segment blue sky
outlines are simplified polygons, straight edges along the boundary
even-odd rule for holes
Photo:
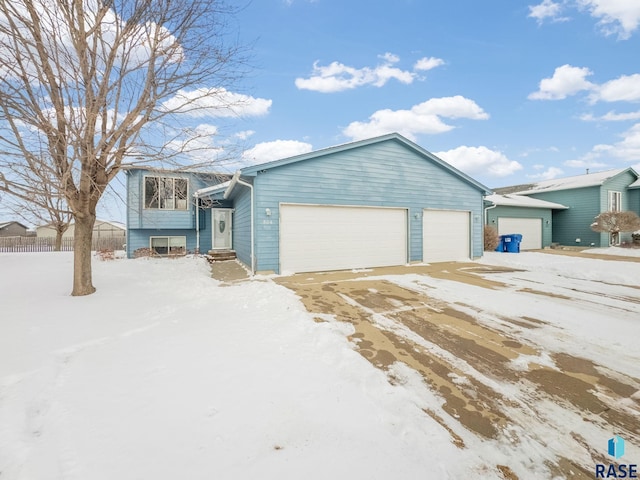
[[[227,99],[239,99],[244,106],[233,111],[201,108],[197,115],[185,114],[182,125],[206,137],[197,141],[198,146],[212,149],[203,158],[231,157],[231,161],[218,165],[219,170],[232,172],[240,166],[259,163],[395,131],[400,133],[491,188],[602,170],[630,166],[640,170],[640,0],[550,0],[526,2],[511,0],[483,2],[477,0],[437,1],[413,0],[242,0],[236,3],[244,5],[228,25],[242,44],[250,45],[250,74],[226,90]],[[124,221],[124,204],[112,195],[103,201],[99,217]],[[113,186],[123,199],[123,178],[117,178]],[[177,148],[189,138],[176,139]]]
[[[240,119],[226,120],[224,132],[242,137],[246,149],[242,163],[261,162],[393,131],[397,131],[490,187],[527,182],[625,166],[640,167],[640,3],[636,0],[596,0],[521,2],[511,0],[436,2],[413,0],[376,1],[342,0],[254,0],[236,18],[241,40],[254,43],[251,73],[237,89],[262,105]]]

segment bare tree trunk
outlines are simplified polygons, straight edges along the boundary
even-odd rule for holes
[[[92,283],[91,250],[93,229],[96,218],[95,213],[76,217],[74,236],[74,275],[72,296],[80,296],[93,294],[96,290]]]
[[[54,251],[58,252],[61,251],[62,243],[62,239],[63,233],[58,231],[56,231],[56,235],[54,247]]]

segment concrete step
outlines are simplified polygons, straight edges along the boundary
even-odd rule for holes
[[[234,260],[236,259],[236,252],[232,250],[209,250],[206,256],[207,260],[211,263],[219,261],[223,261]]]

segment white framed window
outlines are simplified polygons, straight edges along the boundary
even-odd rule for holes
[[[144,176],[144,208],[151,209],[186,210],[188,207],[187,198],[188,200],[188,179],[184,178],[163,177],[155,176]]]
[[[618,212],[620,212],[622,209],[621,203],[622,193],[618,191],[609,191],[609,211]]]
[[[186,236],[154,236],[150,238],[150,248],[154,255],[169,256],[186,255]]]

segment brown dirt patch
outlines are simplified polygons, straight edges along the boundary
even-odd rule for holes
[[[548,254],[588,258],[609,261],[620,261],[640,263],[640,257],[633,257],[613,255],[592,254],[588,253],[588,249],[580,250],[579,251],[558,249],[544,249],[537,252]]]
[[[636,397],[640,381],[608,370],[587,359],[560,352],[547,352],[557,368],[530,363],[528,368],[514,367],[512,362],[522,355],[536,357],[544,353],[544,348],[519,337],[519,332],[543,327],[549,323],[533,317],[499,318],[494,326],[466,312],[474,310],[472,306],[447,304],[429,297],[419,277],[415,279],[416,290],[400,286],[378,276],[409,274],[447,279],[490,289],[509,289],[507,285],[479,276],[504,270],[463,263],[447,263],[424,266],[395,267],[364,272],[343,272],[299,275],[277,278],[277,282],[294,290],[301,298],[306,308],[313,313],[334,315],[336,320],[353,324],[354,333],[348,337],[358,352],[378,368],[386,371],[390,382],[395,380],[389,369],[395,362],[402,362],[421,374],[426,384],[443,399],[439,409],[423,408],[426,414],[446,430],[457,447],[464,448],[464,442],[451,426],[455,422],[482,438],[497,439],[517,423],[509,414],[514,408],[523,410],[521,416],[531,422],[541,421],[533,413],[541,398],[549,400],[607,431],[615,431],[634,441],[640,441],[640,419],[623,400]],[[554,475],[576,478],[589,478],[590,470],[558,455],[548,466]],[[495,389],[497,383],[520,393],[507,399]],[[518,478],[508,466],[495,466],[505,479]],[[597,459],[598,453],[590,449],[591,456]],[[544,445],[547,439],[542,438],[538,441]],[[528,425],[519,425],[526,432]],[[546,294],[531,289],[531,293]],[[517,443],[517,435],[510,442]],[[565,301],[569,297],[557,296]]]

